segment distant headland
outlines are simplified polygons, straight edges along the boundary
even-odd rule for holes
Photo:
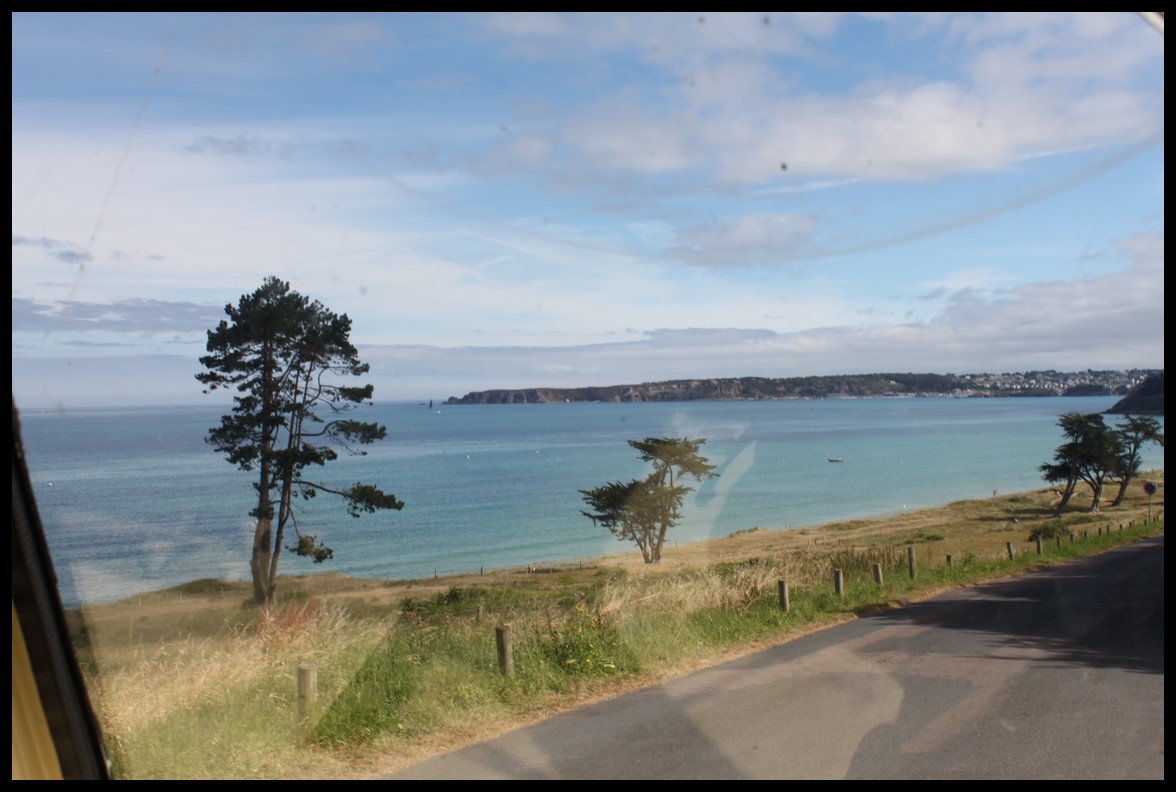
[[[1164,416],[1164,375],[1163,370],[1150,375],[1107,411],[1112,414],[1152,415]]]
[[[651,402],[713,400],[751,400],[945,397],[1126,396],[1158,376],[1158,410],[1125,410],[1130,412],[1162,414],[1163,394],[1163,370],[1132,369],[1119,371],[1058,372],[1054,370],[993,374],[888,373],[781,378],[745,377],[675,380],[637,384],[570,388],[549,388],[501,389],[471,392],[462,397],[450,397],[446,403],[452,405],[481,404],[521,404],[575,402]]]

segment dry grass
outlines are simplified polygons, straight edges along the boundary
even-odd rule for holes
[[[285,579],[283,589],[290,601],[275,614],[260,616],[248,605],[249,585],[207,580],[71,614],[99,717],[125,774],[136,777],[339,777],[381,772],[439,750],[475,741],[553,712],[682,673],[760,644],[702,644],[684,625],[692,613],[735,614],[773,594],[782,578],[795,588],[829,585],[833,568],[864,578],[876,562],[890,575],[906,566],[907,548],[914,547],[921,568],[944,564],[947,558],[1002,559],[1010,542],[1022,553],[1032,547],[1027,538],[1032,527],[1052,522],[1053,490],[1043,489],[931,509],[786,532],[755,528],[721,538],[665,549],[660,567],[647,567],[636,552],[587,565],[547,570],[558,574],[529,575],[513,570],[419,582],[355,580],[331,574]],[[593,591],[593,609],[622,628],[635,652],[665,659],[648,665],[639,677],[568,688],[556,696],[538,693],[521,706],[479,711],[459,701],[438,717],[439,726],[412,739],[375,740],[362,751],[330,751],[306,746],[296,722],[295,668],[304,661],[321,664],[320,697],[329,703],[397,626],[401,603],[409,597],[425,602],[457,587],[474,587],[481,591],[550,592]],[[1060,520],[1077,535],[1145,518],[1148,511],[1146,497],[1135,491],[1124,505],[1097,515],[1071,511]],[[542,636],[562,617],[550,609],[529,613],[523,600],[485,618],[511,617],[522,635]],[[424,647],[433,629],[457,636],[487,629],[473,613],[450,609],[441,623],[417,625]],[[641,645],[647,635],[650,641],[682,641],[671,653]],[[1161,486],[1151,510],[1163,513],[1163,471],[1147,474]],[[224,712],[249,710],[242,723],[217,724]],[[777,633],[773,641],[811,629],[806,625]],[[191,757],[182,755],[191,742],[203,747]],[[440,682],[450,687],[465,685],[461,679]],[[486,696],[471,689],[462,696]]]

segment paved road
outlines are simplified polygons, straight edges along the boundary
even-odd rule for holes
[[[611,701],[579,709],[493,740],[411,766],[391,778],[605,779],[610,778],[903,778],[1164,778],[1164,542],[1161,536],[1096,557],[1013,580],[961,590],[921,604],[843,625]]]

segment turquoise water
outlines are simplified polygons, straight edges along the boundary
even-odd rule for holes
[[[335,558],[322,566],[285,554],[282,568],[287,574],[333,571],[362,577],[400,579],[598,556],[631,550],[582,515],[579,490],[646,472],[625,440],[653,436],[707,438],[702,450],[721,474],[702,483],[684,505],[685,518],[668,539],[675,544],[757,527],[780,529],[894,512],[1043,486],[1036,470],[1062,441],[1055,421],[1064,411],[1101,412],[1114,398],[931,399],[446,406],[431,410],[419,404],[382,404],[367,409],[363,418],[387,424],[389,437],[362,457],[344,458],[324,469],[327,481],[341,486],[361,480],[382,485],[406,502],[405,510],[350,518],[337,500],[320,497],[299,514],[300,526],[335,548]],[[223,407],[22,413],[24,441],[38,504],[67,605],[108,601],[198,578],[247,579],[251,541],[252,475],[236,470],[203,441]],[[1145,467],[1163,468],[1163,449],[1146,448]]]

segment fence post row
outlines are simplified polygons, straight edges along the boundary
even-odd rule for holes
[[[303,725],[309,722],[314,712],[316,701],[316,667],[314,663],[301,663],[298,668],[298,718]],[[511,627],[507,624],[496,627],[496,640],[499,670],[503,675],[511,677],[515,676]],[[778,581],[779,608],[786,613],[790,611],[790,597],[788,582],[782,579]],[[840,597],[844,595],[844,576],[842,568],[834,568],[834,581],[836,594]],[[916,577],[915,550],[913,545],[907,547],[908,573],[912,579]],[[876,585],[883,586],[883,572],[881,563],[872,563],[872,572]],[[1006,542],[1007,557],[1011,560],[1015,559],[1013,542]],[[1037,555],[1043,555],[1042,539],[1038,536],[1035,541]],[[946,554],[946,565],[949,569],[953,566],[953,554]],[[479,604],[477,615],[478,622],[483,618],[483,606]],[[1076,533],[1072,531],[1067,534],[1071,544],[1075,543]],[[1055,538],[1057,547],[1062,546],[1062,538],[1059,534]],[[1083,529],[1082,539],[1089,540],[1089,531]],[[1128,529],[1133,530],[1135,526],[1133,520],[1128,523]],[[1104,527],[1098,526],[1098,536],[1102,535]],[[1106,533],[1111,534],[1111,525],[1106,525]],[[1119,530],[1124,531],[1124,523],[1119,523]],[[1158,522],[1161,518],[1157,516],[1153,521]]]

